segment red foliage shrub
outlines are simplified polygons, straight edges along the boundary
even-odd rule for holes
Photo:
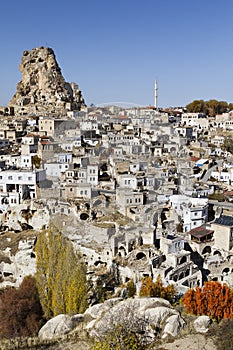
[[[218,321],[224,318],[233,319],[233,291],[228,285],[218,282],[210,281],[206,282],[202,288],[198,287],[188,290],[183,297],[183,301],[186,308],[189,313],[196,315],[207,315]]]
[[[27,276],[29,277],[25,277],[20,287],[16,289],[14,288],[6,288],[0,296],[0,337],[12,338],[22,336],[28,336],[35,335],[41,325],[42,319],[42,310],[38,296],[34,277]]]

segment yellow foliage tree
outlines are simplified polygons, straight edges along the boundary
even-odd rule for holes
[[[53,227],[49,227],[51,228],[39,234],[36,245],[37,267],[36,280],[41,304],[44,312],[44,316],[48,319],[62,313],[68,314],[83,313],[87,307],[87,299],[88,285],[86,279],[86,266],[81,257],[76,255],[73,249],[72,243]]]
[[[139,294],[141,295],[139,296],[156,297],[160,297],[165,299],[171,302],[173,301],[175,294],[175,289],[174,285],[163,286],[163,284],[160,275],[156,278],[156,282],[153,282],[152,277],[146,277],[142,279],[142,282]]]

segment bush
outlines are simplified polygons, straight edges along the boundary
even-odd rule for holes
[[[145,316],[139,316],[135,313],[133,308],[129,305],[121,310],[118,315],[114,314],[110,319],[103,330],[102,334],[99,339],[90,350],[143,350],[148,349],[152,344],[154,339],[153,339],[148,331],[150,328],[148,321]]]
[[[195,315],[206,315],[218,321],[224,318],[233,318],[233,291],[228,285],[213,281],[208,281],[210,282],[206,282],[202,288],[198,287],[194,289],[189,289],[185,294],[183,298],[183,302],[188,312]]]
[[[127,284],[128,295],[129,299],[130,297],[134,297],[136,293],[136,287],[133,280],[131,279]]]
[[[29,276],[25,277],[21,285],[18,289],[12,288],[6,288],[0,296],[0,333],[1,337],[12,338],[23,336],[31,336],[36,334],[42,324],[43,320],[42,315],[42,310],[39,299],[36,286],[35,279]]]
[[[154,283],[151,277],[146,277],[142,279],[142,284],[140,290],[140,296],[153,297],[158,297],[163,298],[169,301],[169,302],[173,302],[175,297],[175,293],[176,293],[174,285],[169,285],[165,287],[163,286],[162,281],[160,276],[159,275]]]

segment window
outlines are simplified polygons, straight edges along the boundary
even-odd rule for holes
[[[14,178],[12,176],[8,176],[8,180],[12,180]]]
[[[22,176],[18,176],[18,180],[22,180]]]
[[[28,180],[31,181],[32,181],[32,177],[28,177]]]

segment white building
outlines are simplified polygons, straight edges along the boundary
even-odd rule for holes
[[[170,203],[172,207],[183,222],[183,232],[187,232],[196,227],[203,225],[208,219],[208,198],[194,198],[183,195],[171,195],[170,198]]]
[[[41,182],[46,180],[46,174],[45,170],[4,170],[0,172],[0,209],[4,210],[9,204],[10,206],[19,204],[25,199],[37,199],[37,189]]]

